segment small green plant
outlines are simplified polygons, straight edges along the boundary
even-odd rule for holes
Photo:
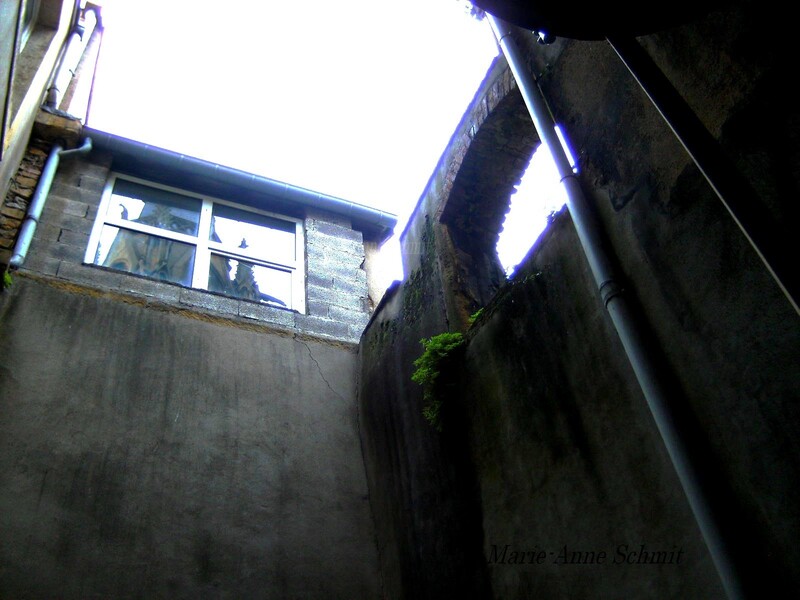
[[[482,315],[484,309],[482,308],[469,316],[468,322],[469,326],[472,326],[477,319]]]
[[[2,289],[10,288],[13,284],[13,280],[12,277],[8,271],[5,271],[3,275],[3,280]]]
[[[423,398],[426,404],[423,408],[423,415],[428,422],[440,432],[442,428],[441,417],[442,400],[436,393],[436,383],[440,373],[441,364],[453,351],[464,343],[463,335],[458,332],[445,332],[420,341],[424,349],[423,354],[414,361],[415,371],[412,375],[412,380],[423,387]]]

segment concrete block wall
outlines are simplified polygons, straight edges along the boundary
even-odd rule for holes
[[[358,340],[368,321],[370,314],[364,243],[362,233],[352,228],[349,220],[326,211],[310,209],[306,212],[305,226],[306,242],[307,314],[298,316],[301,326],[327,333],[332,336]]]
[[[95,152],[87,156],[70,156],[62,160],[20,275],[42,276],[133,297],[150,305],[189,311],[352,343],[358,342],[370,314],[363,234],[353,229],[349,220],[330,212],[309,209],[305,217],[307,298],[305,313],[265,305],[254,302],[149,279],[121,272],[83,264],[84,256],[105,184],[112,167],[112,157]],[[23,215],[23,209],[7,202],[1,211],[5,219],[17,216],[5,230],[8,235],[0,236],[0,243],[10,258],[13,239]],[[32,157],[43,160],[42,151],[33,146]]]

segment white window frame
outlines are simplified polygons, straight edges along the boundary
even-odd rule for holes
[[[105,225],[189,244],[196,249],[191,288],[208,291],[208,274],[212,252],[235,259],[242,259],[252,263],[290,273],[292,278],[292,296],[290,309],[305,313],[305,239],[302,219],[274,213],[223,199],[191,192],[186,190],[119,173],[111,173],[107,179],[84,258],[84,263],[93,265],[103,229]],[[114,186],[118,179],[124,180],[198,199],[202,202],[197,237],[130,221],[108,214]],[[295,224],[295,258],[293,262],[275,262],[247,249],[232,250],[221,243],[208,239],[211,226],[213,204],[225,205],[243,211]]]

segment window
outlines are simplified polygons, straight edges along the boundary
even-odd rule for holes
[[[302,221],[257,210],[120,175],[113,175],[106,186],[86,254],[85,262],[178,284],[281,307],[304,311],[304,254]]]

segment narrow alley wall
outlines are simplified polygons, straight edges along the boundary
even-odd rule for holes
[[[489,230],[499,231],[495,217],[508,202],[508,191],[481,182],[503,170],[507,186],[520,180],[517,149],[538,143],[534,131],[504,126],[526,110],[513,85],[500,86],[502,65],[494,65],[453,137],[402,239],[407,277],[385,297],[362,339],[359,411],[386,595],[392,598],[435,598],[450,586],[466,598],[724,598],[722,586],[657,429],[589,272],[568,213],[560,213],[511,282],[496,281]],[[722,523],[748,597],[779,596],[778,588],[799,589],[800,557],[796,545],[800,524],[794,501],[800,491],[798,392],[800,386],[800,319],[671,131],[607,43],[561,40],[543,47],[529,34],[517,32],[530,66],[580,161],[580,182],[600,222],[642,326],[672,392],[673,404]],[[640,40],[752,185],[780,236],[794,223],[800,189],[797,109],[778,88],[792,38],[752,2]],[[465,342],[441,377],[446,420],[440,433],[425,421],[422,389],[410,379],[422,350],[419,340],[446,331],[464,332]],[[496,152],[485,152],[487,129]],[[467,316],[483,308],[472,326]]]

